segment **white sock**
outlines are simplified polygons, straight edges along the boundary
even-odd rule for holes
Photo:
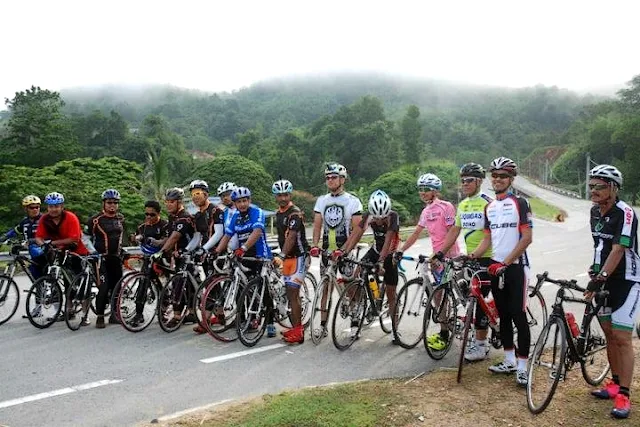
[[[527,363],[528,359],[519,357],[517,360],[517,370],[522,371],[526,371],[527,369]]]
[[[516,364],[515,350],[513,349],[509,350],[505,350],[505,363],[506,363],[513,366],[513,365],[517,365]]]
[[[476,338],[476,344],[479,346],[484,346],[486,347],[488,343],[487,344],[487,339],[483,340],[477,340]]]

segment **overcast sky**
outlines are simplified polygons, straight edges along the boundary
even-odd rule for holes
[[[210,90],[232,90],[269,77],[347,70],[371,70],[473,83],[515,87],[544,84],[579,90],[623,84],[640,72],[640,1],[541,0],[537,1],[457,1],[453,0],[417,1],[276,1],[211,1],[119,1],[44,1],[8,0],[0,5],[0,95],[3,99],[33,85],[54,90],[70,87],[111,83],[168,83],[183,87]]]

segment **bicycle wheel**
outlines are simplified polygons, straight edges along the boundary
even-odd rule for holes
[[[238,337],[236,325],[237,313],[237,305],[238,297],[241,292],[240,286],[235,284],[233,278],[226,276],[214,277],[207,283],[201,299],[201,311],[203,318],[208,320],[203,321],[206,330],[212,337],[222,342],[228,342],[235,341]]]
[[[332,327],[332,340],[337,349],[342,350],[348,349],[357,339],[363,324],[364,318],[367,311],[369,299],[362,280],[355,280],[345,287],[340,296],[333,314]]]
[[[319,345],[323,338],[327,336],[327,324],[332,304],[332,287],[329,277],[324,277],[318,286],[314,299],[309,323],[311,332],[311,337],[312,341],[315,345]]]
[[[0,275],[0,325],[10,320],[17,310],[20,300],[20,295],[18,287],[15,281],[10,277],[6,275]]]
[[[413,349],[423,338],[423,320],[424,312],[429,296],[428,288],[423,282],[423,278],[414,278],[409,281],[400,290],[397,295],[396,315],[392,323],[392,328],[396,342],[402,347],[406,349]]]
[[[256,278],[251,280],[245,289],[241,293],[238,304],[237,327],[237,331],[238,337],[242,344],[248,347],[254,347],[263,335],[266,329],[266,323],[267,311],[271,309],[265,305],[265,294],[269,291],[262,278]]]
[[[60,284],[50,276],[44,276],[40,278],[31,286],[27,295],[26,306],[26,314],[31,324],[37,328],[42,329],[47,328],[57,321],[61,311],[64,298]]]
[[[528,301],[526,309],[526,315],[530,330],[531,341],[530,342],[530,348],[533,348],[539,335],[546,324],[548,319],[546,303],[541,293],[539,291],[532,297],[528,298]],[[529,295],[535,288],[530,286],[527,291]],[[517,336],[514,336],[514,342],[517,342]]]
[[[73,280],[66,290],[65,300],[66,304],[64,313],[65,323],[70,330],[75,331],[79,329],[84,319],[88,316],[89,304],[91,296],[91,287],[92,281],[90,277],[87,273],[83,272],[75,276]]]
[[[593,386],[599,385],[605,377],[609,371],[610,367],[607,355],[607,344],[606,339],[598,318],[595,316],[590,320],[583,345],[579,343],[580,353],[584,355],[584,359],[581,362],[581,370],[584,378],[587,383]]]
[[[317,290],[317,282],[314,276],[310,273],[305,274],[305,280],[303,284],[300,289],[301,317],[303,326],[306,328],[309,324],[311,316],[313,304]]]
[[[182,274],[177,274],[171,278],[161,292],[159,298],[158,313],[158,317],[161,329],[168,333],[173,332],[180,328],[184,321],[189,307],[189,302],[187,297],[186,286],[189,286]]]
[[[426,350],[429,356],[435,360],[440,360],[447,354],[450,349],[455,336],[455,330],[457,319],[457,310],[455,298],[449,288],[435,290],[428,299],[423,318],[423,339]],[[439,334],[443,327],[449,330],[448,338],[446,345],[443,349],[435,349],[428,345],[428,338],[435,334]]]
[[[121,322],[120,313],[118,309],[118,299],[123,282],[132,276],[139,274],[139,271],[126,271],[120,279],[116,284],[112,292],[108,307],[105,307],[105,316],[108,316],[112,310],[117,320]],[[91,311],[96,315],[94,302],[98,292],[98,288],[94,283],[92,289]]]
[[[565,362],[567,347],[565,325],[559,317],[553,316],[542,331],[537,341],[529,361],[528,372],[528,381],[526,389],[528,409],[533,413],[538,414],[545,410],[553,397],[559,381],[565,374]]]
[[[314,274],[308,271],[305,274],[305,282],[309,284],[312,284],[313,288],[317,288],[318,284],[318,282]]]
[[[120,282],[119,290],[114,307],[116,315],[121,321],[122,326],[128,331],[133,332],[139,332],[147,328],[153,321],[158,310],[158,288],[148,276],[142,273],[137,273],[128,276]]]
[[[461,382],[463,367],[465,363],[465,354],[468,343],[470,331],[472,327],[474,311],[477,304],[476,298],[470,298],[467,304],[462,335],[461,347],[459,357],[458,363],[457,382],[460,383]],[[425,346],[426,344],[426,337],[425,339]]]

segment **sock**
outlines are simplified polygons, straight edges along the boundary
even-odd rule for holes
[[[440,333],[440,335],[443,341],[447,341],[449,337],[449,331],[447,330],[441,330]]]
[[[520,371],[526,371],[527,369],[527,363],[528,359],[519,357],[517,360],[517,369]]]
[[[615,384],[618,385],[620,384],[619,380],[619,376],[617,375],[612,375],[612,379]]]
[[[505,362],[511,365],[516,365],[515,349],[506,350],[505,348]]]
[[[487,346],[488,342],[487,342],[488,340],[487,339],[481,340],[477,340],[476,338],[476,345],[481,346]]]
[[[620,386],[620,388],[619,393],[624,395],[628,397],[630,396],[630,392],[628,387],[626,387]]]
[[[325,320],[321,320],[321,327],[324,327],[322,328],[326,327],[326,325],[327,321]]]

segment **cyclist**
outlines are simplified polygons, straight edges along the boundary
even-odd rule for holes
[[[283,259],[283,280],[286,286],[287,296],[291,306],[291,317],[292,329],[283,332],[283,340],[289,343],[304,343],[304,327],[302,323],[302,313],[300,297],[300,288],[304,283],[305,276],[308,265],[308,255],[309,245],[306,239],[303,213],[292,201],[293,184],[289,181],[280,179],[272,184],[272,192],[275,196],[279,208],[276,214],[276,226],[278,234],[278,241]]]
[[[87,220],[87,232],[97,252],[102,255],[100,271],[100,284],[96,301],[96,328],[101,329],[105,327],[104,314],[105,308],[116,285],[122,276],[122,262],[120,256],[122,248],[122,241],[124,230],[124,216],[119,212],[120,194],[116,189],[107,189],[102,194],[102,212],[94,215]],[[108,321],[111,325],[119,323],[115,315],[115,310],[112,310]]]
[[[172,255],[177,258],[180,252],[188,249],[195,236],[195,228],[193,218],[186,210],[183,203],[184,195],[184,190],[178,187],[174,187],[167,190],[165,194],[165,206],[169,215],[168,227],[169,236],[163,244],[160,251],[151,256],[154,260],[158,260],[164,255]],[[171,327],[175,326],[180,320],[179,314],[183,308],[176,304],[174,307],[174,318],[169,321],[168,326]],[[189,312],[184,319],[184,323],[197,323],[197,318],[194,313]],[[187,286],[187,301],[192,300],[189,294],[193,291],[190,286]]]
[[[225,227],[225,234],[214,251],[216,255],[222,254],[226,249],[232,237],[237,234],[240,246],[232,252],[239,258],[245,256],[266,259],[272,259],[272,254],[266,240],[265,219],[263,210],[251,203],[251,191],[245,187],[237,187],[232,193],[231,197],[235,205],[236,210],[229,221],[229,225]],[[263,263],[244,260],[242,264],[251,269],[250,276],[259,276]],[[276,337],[276,331],[272,319],[267,319],[267,337]],[[221,319],[211,318],[212,323],[221,322]],[[270,298],[268,291],[264,297]]]
[[[161,247],[168,236],[167,221],[160,217],[161,209],[159,202],[153,200],[149,200],[144,204],[145,212],[145,221],[137,227],[135,235],[133,240],[138,243],[143,243],[155,247]]]
[[[374,244],[367,252],[361,260],[365,262],[378,264],[378,269],[383,275],[389,308],[389,313],[391,318],[395,317],[396,299],[396,289],[398,282],[398,273],[397,266],[393,262],[393,254],[399,243],[399,231],[400,227],[399,214],[391,209],[392,202],[389,196],[382,190],[376,190],[370,195],[368,203],[368,212],[364,213],[361,222],[353,231],[344,247],[344,252],[349,253],[358,243],[367,228],[371,227],[374,237]],[[394,338],[393,343],[398,343]]]
[[[237,187],[233,182],[224,182],[218,186],[217,193],[221,200],[221,205],[219,206],[223,211],[223,218],[224,222],[223,224],[225,228],[227,227],[233,214],[236,210],[234,203],[231,197],[232,193]],[[234,234],[227,246],[230,250],[234,250],[239,247],[238,238]],[[207,250],[208,250],[215,246],[212,246],[207,245]]]
[[[428,173],[420,176],[417,183],[420,198],[426,205],[421,213],[419,221],[414,231],[407,239],[400,250],[394,257],[398,261],[402,258],[402,254],[412,246],[418,239],[423,230],[427,229],[434,253],[441,252],[448,232],[455,224],[455,207],[449,202],[440,199],[440,192],[442,188],[442,181],[434,174]],[[441,323],[441,331],[427,338],[427,343],[431,349],[439,351],[445,348],[450,332],[445,323]],[[436,285],[440,283],[444,270],[441,263],[435,259],[431,262],[431,269]],[[459,248],[457,242],[454,242],[445,254],[449,258],[459,256]]]
[[[463,229],[467,253],[473,252],[484,238],[485,207],[493,200],[480,189],[486,173],[481,165],[474,163],[467,163],[461,167],[460,172],[462,192],[466,197],[458,205],[454,226],[450,228],[440,251],[433,256],[442,261],[445,254],[457,240],[460,233]],[[466,348],[465,360],[476,361],[485,359],[489,352],[489,346],[487,342],[488,324],[488,318],[482,309],[476,304],[475,321],[476,336],[474,343]],[[490,247],[486,252],[480,255],[479,263],[487,268],[491,261],[492,253]],[[490,291],[490,287],[481,287],[482,294],[486,297]],[[491,279],[484,273],[479,276],[482,281]]]
[[[638,220],[633,208],[618,198],[618,193],[623,183],[623,176],[617,168],[604,164],[594,167],[589,174],[589,186],[592,203],[590,224],[594,245],[594,259],[589,271],[591,280],[585,294],[590,300],[593,292],[603,288],[609,291],[606,303],[598,316],[607,341],[607,353],[611,369],[612,378],[600,389],[592,391],[593,396],[603,399],[615,399],[611,414],[617,418],[627,418],[630,413],[629,391],[633,375],[634,355],[632,344],[632,331],[634,327],[640,295],[640,280],[637,232]]]
[[[16,226],[5,233],[0,239],[0,241],[3,241],[20,236],[28,245],[29,253],[33,262],[29,267],[30,271],[36,279],[43,275],[47,262],[46,257],[41,247],[35,244],[35,236],[39,220],[42,215],[40,211],[41,203],[40,198],[34,195],[28,195],[23,198],[22,205],[26,213],[26,217],[21,220]]]
[[[490,168],[492,183],[496,198],[485,207],[485,237],[475,250],[469,256],[473,258],[481,258],[492,246],[492,261],[488,268],[492,283],[491,290],[500,319],[500,334],[505,354],[503,361],[488,368],[493,373],[516,373],[516,381],[518,385],[527,386],[527,363],[530,346],[530,331],[526,316],[527,277],[529,264],[526,250],[532,241],[531,209],[527,200],[513,194],[509,190],[517,173],[517,164],[507,157],[498,157],[491,162]],[[516,326],[518,334],[517,362],[514,344],[512,323]],[[500,287],[500,275],[504,283]]]
[[[321,275],[328,264],[327,251],[331,252],[334,258],[339,258],[344,252],[341,248],[346,242],[352,230],[359,226],[362,219],[362,203],[357,197],[345,191],[344,187],[347,176],[347,170],[343,165],[335,163],[328,163],[325,167],[325,179],[329,193],[319,197],[314,207],[314,217],[312,247],[309,254],[313,257],[318,257],[320,253],[319,243],[322,231],[322,246]],[[321,320],[324,335],[327,335],[326,323],[327,312],[323,310]],[[322,304],[326,304],[327,293],[322,298]]]

